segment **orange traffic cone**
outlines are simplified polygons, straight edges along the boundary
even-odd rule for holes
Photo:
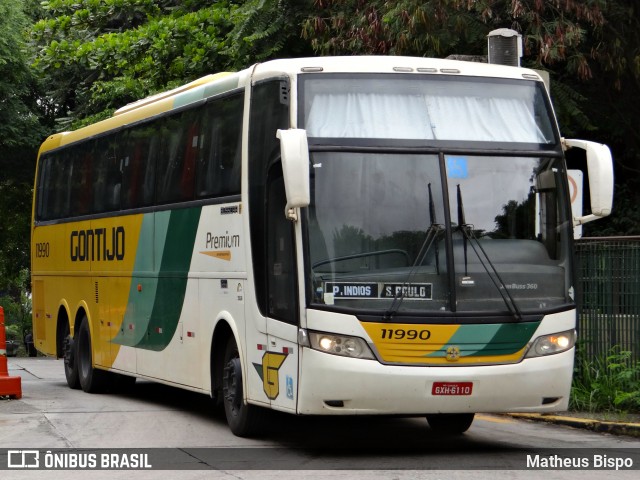
[[[6,352],[6,334],[4,320],[4,309],[0,306],[0,397],[5,396],[13,397],[18,399],[22,397],[21,382],[21,377],[10,377],[8,374],[8,368]]]

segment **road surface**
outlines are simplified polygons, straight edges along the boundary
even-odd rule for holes
[[[209,397],[141,380],[129,393],[92,395],[68,388],[65,381],[62,360],[39,358],[9,358],[9,375],[22,377],[23,398],[19,400],[0,400],[0,467],[1,480],[24,478],[68,479],[119,478],[131,480],[163,478],[208,479],[367,478],[398,479],[412,478],[447,479],[543,478],[552,479],[640,478],[640,439],[595,433],[584,430],[520,420],[498,415],[478,415],[470,430],[462,436],[443,437],[432,432],[424,418],[342,417],[298,417],[274,413],[271,430],[261,439],[236,438],[227,428],[222,411],[215,409]],[[64,466],[63,462],[94,461],[99,467],[102,454],[114,453],[116,461],[130,462],[115,467],[131,467],[133,460],[145,458],[152,469],[125,470],[121,469],[88,471],[7,469],[9,450],[15,466],[17,451],[27,451],[26,464],[34,451],[38,451],[41,467],[48,452],[49,466]],[[69,451],[76,457],[69,461]]]

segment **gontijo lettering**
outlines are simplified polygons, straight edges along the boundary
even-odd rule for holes
[[[121,226],[109,229],[101,228],[86,230],[75,230],[70,233],[70,257],[72,261],[120,261],[124,259],[125,255],[125,229]]]

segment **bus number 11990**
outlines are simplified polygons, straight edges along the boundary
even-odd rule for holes
[[[428,340],[432,333],[428,330],[421,330],[411,329],[407,330],[403,329],[382,329],[381,334],[382,339],[398,340],[402,339],[413,340]]]

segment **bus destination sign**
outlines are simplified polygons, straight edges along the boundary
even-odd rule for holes
[[[386,283],[364,282],[325,282],[325,292],[332,294],[335,299],[367,299],[390,298],[400,298],[416,300],[432,300],[432,284],[428,283]]]

